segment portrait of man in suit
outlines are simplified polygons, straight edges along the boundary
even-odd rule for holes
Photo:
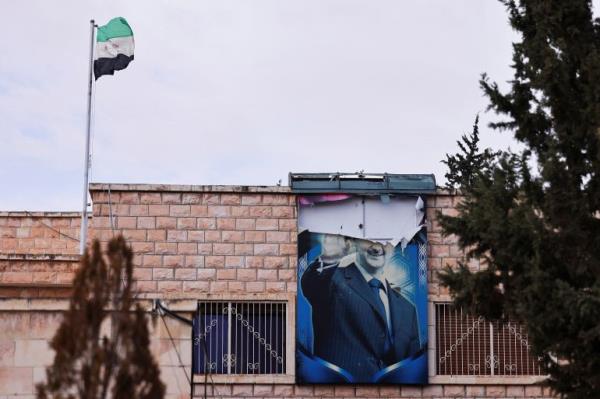
[[[319,258],[312,262],[305,270],[300,279],[301,288],[312,309],[313,339],[313,355],[351,374],[355,382],[372,382],[375,373],[414,355],[421,349],[417,313],[414,305],[400,294],[397,287],[393,287],[386,278],[386,269],[388,254],[384,245],[373,241],[339,237],[342,241],[326,243],[330,250],[323,250],[325,254],[333,252],[337,255],[337,262],[330,257],[325,261]]]

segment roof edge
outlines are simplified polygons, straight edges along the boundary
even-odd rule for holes
[[[155,192],[201,192],[224,193],[273,193],[292,194],[291,189],[287,186],[259,186],[237,185],[190,185],[168,184],[136,184],[114,183],[91,183],[89,186],[89,191],[132,191]]]
[[[0,211],[0,217],[31,217],[54,218],[75,217],[80,218],[82,213],[75,211],[27,211]]]

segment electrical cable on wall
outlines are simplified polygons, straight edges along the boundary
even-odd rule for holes
[[[68,235],[60,231],[45,223],[40,220],[36,221],[43,226],[47,228],[68,239],[70,239],[79,242],[80,240],[74,237]],[[24,212],[32,218],[36,218],[36,216],[31,213],[32,212],[26,211]]]
[[[177,355],[180,366],[183,370],[189,384],[190,382],[191,397],[193,397],[193,368],[191,371],[191,379],[187,374],[180,355],[177,349],[173,338],[164,318],[164,313],[188,325],[193,326],[193,322],[177,314],[165,307],[159,299],[155,299],[153,305],[153,312],[160,315],[169,336],[169,338]],[[204,383],[204,393],[203,397],[206,399],[207,397],[208,378],[210,378],[210,384],[214,395],[214,381],[211,373],[206,373],[207,368],[206,355],[204,359],[205,364]],[[201,339],[205,355],[208,352],[208,347],[207,349],[206,339]]]

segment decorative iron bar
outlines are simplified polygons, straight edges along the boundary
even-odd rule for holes
[[[194,348],[194,368],[196,373],[202,374],[206,372],[214,374],[286,374],[286,346],[287,304],[283,302],[241,302],[219,301],[199,301],[197,310],[193,340]]]
[[[512,321],[504,324],[497,322],[490,322],[481,316],[474,316],[455,308],[451,303],[436,303],[435,307],[436,339],[436,366],[438,375],[507,376],[538,376],[543,375],[536,358],[530,354],[530,345],[526,334],[520,325]]]

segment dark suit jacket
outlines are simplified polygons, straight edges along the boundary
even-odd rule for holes
[[[355,264],[344,268],[334,267],[318,272],[316,262],[309,266],[301,278],[302,291],[311,304],[313,313],[314,355],[338,366],[351,373],[357,382],[370,382],[373,375],[378,371],[416,353],[420,348],[417,319],[415,307],[387,284],[390,313],[394,340],[392,357],[384,353],[385,341],[387,337],[385,316],[377,305],[375,296]]]

